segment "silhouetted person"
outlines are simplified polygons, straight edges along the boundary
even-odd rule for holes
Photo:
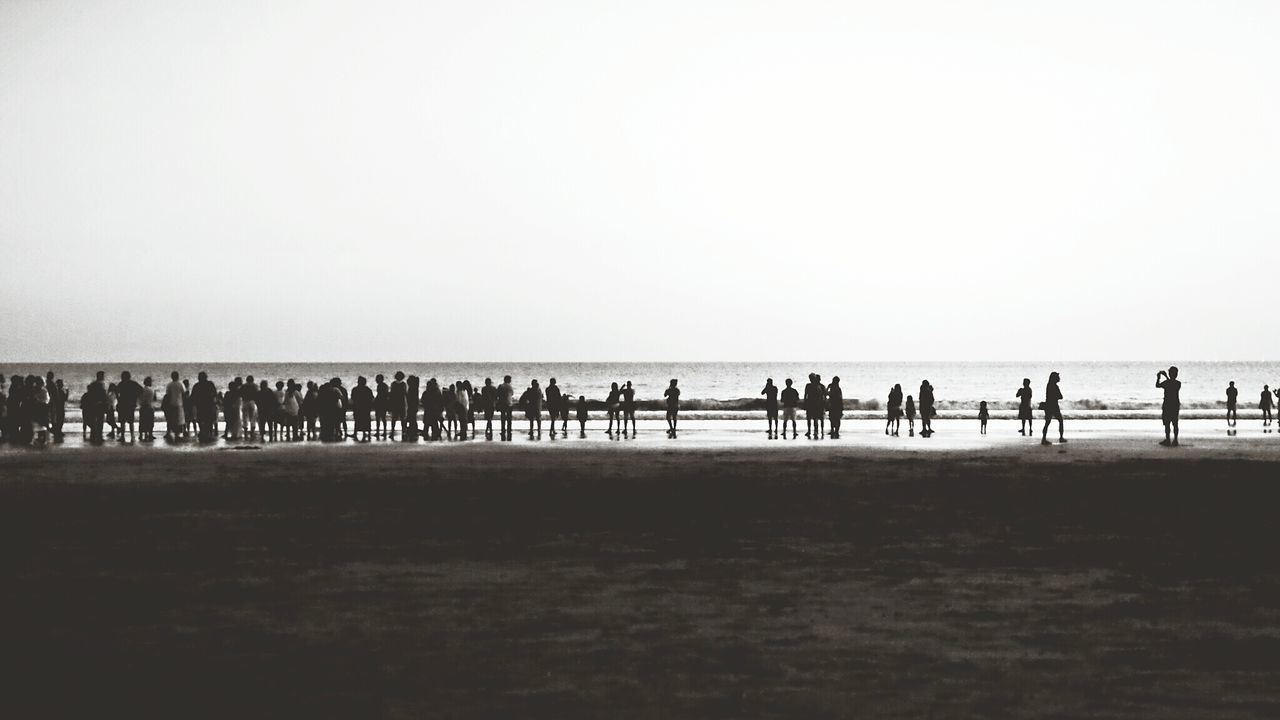
[[[541,416],[543,399],[543,393],[536,379],[531,381],[531,385],[522,395],[520,403],[524,410],[529,423],[529,437],[534,439],[535,423],[537,430],[537,435],[541,435]]]
[[[608,421],[607,434],[612,436],[614,431],[615,421],[618,426],[618,432],[622,433],[621,420],[621,392],[618,382],[613,382],[606,399],[606,408]]]
[[[459,422],[459,439],[466,439],[467,436],[468,426],[472,424],[473,415],[471,409],[471,391],[469,383],[466,380],[457,382],[455,395]],[[472,435],[474,435],[474,430],[472,427]]]
[[[980,404],[978,417],[980,421],[980,434],[984,435],[987,434],[987,427],[989,416],[988,405],[986,401],[981,401]]]
[[[589,412],[585,396],[580,395],[577,402],[576,414],[580,427],[580,437],[586,437],[585,427],[589,417]]]
[[[260,380],[256,395],[260,432],[259,437],[260,441],[265,440],[269,437],[274,438],[276,433],[276,397],[267,380]]]
[[[1238,390],[1235,386],[1234,381],[1230,381],[1226,390],[1227,406],[1227,419],[1229,426],[1235,427],[1237,420],[1237,408]]]
[[[69,397],[61,379],[56,379],[53,371],[48,371],[45,380],[45,387],[49,394],[49,426],[51,438],[54,442],[61,442],[63,437],[63,429],[65,422],[65,408]]]
[[[899,435],[902,412],[903,392],[900,384],[895,384],[890,391],[887,400],[887,414],[885,430],[886,435],[898,436]]]
[[[774,384],[772,378],[767,378],[766,383],[760,394],[765,396],[765,406],[767,426],[767,436],[772,437],[777,434],[779,422],[779,404],[778,400],[779,390]]]
[[[373,407],[375,418],[374,434],[379,437],[387,437],[387,416],[389,404],[389,386],[381,373],[375,376],[376,393]]]
[[[788,421],[792,428],[793,438],[798,436],[797,419],[797,408],[800,402],[799,392],[793,386],[792,378],[786,378],[785,387],[781,392],[780,397],[782,408],[782,434],[784,438]]]
[[[367,385],[367,379],[363,376],[358,376],[356,383],[350,394],[350,400],[352,408],[354,435],[358,441],[369,442],[372,436],[372,414],[375,402],[373,390]]]
[[[549,380],[545,393],[546,404],[550,417],[550,434],[553,439],[556,435],[556,423],[560,408],[562,397],[561,389],[558,387],[556,379],[552,376]]]
[[[406,429],[403,439],[417,441],[419,434],[418,416],[420,408],[420,378],[415,375],[409,375],[406,381],[407,391],[406,397],[407,401]]]
[[[498,388],[497,401],[497,406],[500,419],[500,440],[510,440],[512,436],[514,389],[512,385],[512,379],[510,375],[505,375],[503,382]]]
[[[428,440],[439,441],[442,435],[441,423],[444,403],[443,395],[436,379],[431,377],[425,385],[422,395],[422,400],[424,432]]]
[[[932,425],[932,419],[935,414],[933,387],[927,379],[922,381],[918,395],[919,411],[921,423],[921,436],[927,438],[933,434]]]
[[[1271,424],[1271,413],[1273,401],[1269,386],[1264,385],[1260,398],[1259,407],[1262,412],[1265,427]]]
[[[826,394],[830,424],[830,437],[838,440],[843,412],[843,395],[840,386],[840,380],[838,376],[833,376],[831,383],[826,390]]]
[[[236,377],[228,385],[222,396],[222,405],[224,420],[224,427],[223,440],[235,440],[241,437],[242,409],[241,386],[243,381],[240,377]]]
[[[194,408],[191,398],[190,385],[190,378],[183,378],[183,399],[184,417],[183,434],[184,438],[189,437],[192,429],[195,425],[196,420]],[[109,386],[109,395],[111,395],[111,389]]]
[[[486,424],[485,434],[487,439],[492,439],[492,423],[495,411],[498,393],[497,389],[493,384],[491,378],[486,377],[479,394],[479,399],[480,405]]]
[[[167,384],[162,402],[162,408],[166,421],[165,440],[176,440],[185,429],[185,409],[183,399],[185,389],[178,372],[174,370],[171,374],[171,381]]]
[[[1022,387],[1015,393],[1015,397],[1019,399],[1019,404],[1018,417],[1020,424],[1020,435],[1033,435],[1033,415],[1032,406],[1033,392],[1031,388],[1031,382],[1029,378],[1024,378],[1022,382]]]
[[[217,393],[216,386],[209,380],[206,372],[200,371],[197,376],[197,381],[191,388],[191,398],[196,417],[198,439],[202,441],[209,441],[217,438]]]
[[[96,375],[96,379],[87,386],[85,395],[82,397],[81,404],[84,421],[90,432],[90,441],[100,443],[103,439],[103,424],[105,416],[106,394],[105,374],[100,370]],[[11,391],[9,402],[13,403],[13,394],[17,389],[17,378]],[[13,418],[13,412],[11,408],[9,417]]]
[[[139,399],[139,434],[141,440],[154,441],[155,407],[157,396],[151,376],[146,376],[143,381],[142,392]]]
[[[676,437],[678,418],[680,392],[677,379],[671,379],[669,386],[664,392],[664,396],[666,400],[666,418],[669,428],[669,434],[672,438]]]
[[[1060,402],[1063,398],[1059,385],[1060,379],[1059,373],[1055,371],[1050,373],[1045,392],[1045,399],[1042,404],[1045,415],[1044,425],[1042,431],[1042,445],[1048,445],[1052,444],[1047,440],[1047,435],[1051,422],[1056,419],[1058,423],[1059,437],[1059,443],[1065,443],[1063,418],[1060,407]]]
[[[136,415],[138,402],[142,394],[142,386],[133,380],[129,371],[122,371],[121,380],[117,385],[117,416],[120,427],[119,441],[124,442],[127,428],[128,436],[136,437]]]
[[[625,433],[629,421],[633,435],[636,431],[636,406],[635,391],[631,381],[627,381],[621,391],[622,403],[622,428]]]
[[[916,408],[913,396],[906,396],[905,412],[909,427],[909,437],[914,437],[914,431],[916,415],[917,415]]]
[[[567,425],[569,421],[571,410],[571,396],[567,393],[563,393],[561,397],[559,413],[562,425],[562,432],[567,438]]]
[[[247,375],[244,382],[240,387],[242,418],[242,430],[245,438],[250,440],[254,437],[255,433],[260,431],[261,427],[259,423],[257,407],[257,385],[253,375]]]
[[[1177,366],[1172,366],[1166,371],[1162,370],[1157,373],[1155,386],[1164,390],[1162,406],[1162,421],[1165,432],[1165,439],[1161,444],[1165,446],[1178,446],[1178,430],[1180,407],[1180,399],[1179,394],[1181,383],[1178,379],[1178,370]],[[1172,427],[1172,440],[1169,438]]]
[[[397,426],[403,427],[407,412],[407,385],[404,381],[405,375],[402,371],[397,371],[394,376],[394,380],[391,384],[388,396],[388,410],[390,426],[390,438],[394,439]]]
[[[824,430],[824,423],[823,419],[826,408],[825,395],[825,388],[821,382],[820,375],[814,373],[809,375],[809,383],[806,384],[804,394],[804,407],[806,415],[806,438],[819,438]]]

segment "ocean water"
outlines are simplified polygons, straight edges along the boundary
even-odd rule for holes
[[[130,370],[138,381],[150,374],[161,387],[173,370],[193,379],[203,369],[221,389],[235,376],[253,375],[258,380],[324,380],[339,376],[350,387],[361,374],[371,381],[379,372],[389,377],[398,370],[447,383],[466,378],[478,386],[488,376],[498,383],[509,373],[518,390],[537,378],[544,387],[552,376],[569,394],[600,402],[608,394],[610,382],[633,382],[642,411],[659,411],[663,392],[672,378],[679,379],[683,409],[709,419],[756,416],[762,408],[761,388],[770,376],[781,387],[785,378],[793,378],[801,390],[810,372],[820,373],[825,383],[839,375],[848,410],[855,416],[879,414],[893,383],[901,383],[905,395],[916,395],[923,378],[933,383],[940,417],[974,415],[980,401],[987,401],[994,417],[1012,414],[1018,406],[1014,395],[1024,377],[1031,379],[1036,403],[1043,395],[1048,373],[1059,371],[1065,409],[1078,417],[1147,417],[1158,414],[1163,394],[1154,385],[1156,371],[1168,366],[1168,362],[864,362],[812,361],[805,362],[617,363],[545,363],[523,362],[461,363],[374,362],[362,363],[41,363],[0,365],[3,375],[55,373],[72,387],[72,406],[97,370],[105,371],[109,379],[118,379],[121,370]],[[1233,379],[1240,391],[1240,407],[1247,411],[1256,408],[1262,387],[1280,384],[1280,362],[1189,362],[1179,363],[1184,416],[1216,416],[1225,405],[1225,387]]]

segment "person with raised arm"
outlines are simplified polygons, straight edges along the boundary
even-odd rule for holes
[[[1160,445],[1167,446],[1178,446],[1178,431],[1180,407],[1180,401],[1179,394],[1181,383],[1178,379],[1179,372],[1177,366],[1171,366],[1167,371],[1163,370],[1157,372],[1155,386],[1163,390],[1162,413],[1161,417],[1165,432],[1165,438]],[[1172,428],[1172,441],[1169,437]]]
[[[778,401],[779,389],[773,382],[772,378],[767,378],[766,383],[760,394],[765,396],[765,406],[767,426],[767,437],[776,437],[779,421],[779,408]]]
[[[625,434],[628,422],[630,423],[633,438],[636,431],[636,394],[631,381],[627,381],[621,390],[622,427]]]
[[[607,434],[612,436],[614,432],[615,421],[618,425],[618,431],[620,435],[622,433],[620,408],[621,404],[621,392],[618,382],[613,382],[606,399],[606,406],[608,422]]]
[[[666,418],[669,428],[669,437],[676,438],[678,418],[680,392],[677,379],[671,379],[669,386],[664,392],[664,396],[666,400]]]

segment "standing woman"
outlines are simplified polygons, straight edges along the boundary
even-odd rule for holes
[[[619,432],[622,432],[620,409],[620,398],[621,394],[619,384],[614,381],[607,396],[606,403],[608,422],[607,434],[612,435],[615,421],[618,420]]]
[[[389,403],[389,387],[385,380],[384,375],[378,373],[375,377],[375,394],[373,407],[375,422],[372,434],[376,437],[385,437],[387,433],[387,414]]]
[[[931,421],[932,417],[935,413],[933,387],[927,379],[922,381],[919,392],[918,402],[919,406],[921,423],[921,436],[926,438],[932,435]]]
[[[302,407],[304,400],[301,385],[291,378],[287,386],[284,406],[290,425],[289,440],[302,440]]]
[[[371,412],[374,406],[375,400],[372,390],[367,386],[367,379],[363,376],[358,376],[356,383],[356,387],[351,390],[350,397],[353,418],[354,436],[358,442],[369,442],[371,438]]]
[[[1262,411],[1263,415],[1264,427],[1271,424],[1271,416],[1272,402],[1271,393],[1268,385],[1264,385],[1260,399],[1259,407]]]
[[[1033,392],[1030,386],[1031,382],[1029,378],[1024,378],[1022,382],[1022,387],[1015,393],[1015,397],[1019,399],[1020,403],[1018,413],[1018,418],[1020,422],[1020,435],[1033,435],[1033,418],[1031,402],[1032,402]]]
[[[116,383],[109,383],[107,389],[107,400],[105,410],[105,422],[112,428],[107,438],[114,438],[119,428],[116,418],[116,410],[118,399],[118,389]]]
[[[1067,442],[1063,433],[1063,418],[1059,404],[1063,396],[1059,388],[1060,374],[1055,371],[1050,374],[1045,393],[1045,399],[1042,405],[1045,412],[1045,420],[1042,435],[1042,445],[1048,445],[1052,444],[1047,440],[1047,434],[1052,420],[1056,419],[1058,423],[1059,435],[1059,443]]]
[[[306,385],[307,390],[303,401],[302,410],[306,420],[306,435],[307,439],[313,439],[317,433],[317,423],[319,408],[319,389],[317,384],[312,380],[308,380]]]
[[[843,412],[843,395],[840,386],[840,380],[838,376],[833,376],[832,380],[827,389],[827,399],[830,427],[830,438],[838,440]]]
[[[887,405],[888,409],[887,420],[884,434],[896,436],[899,434],[900,424],[900,420],[902,413],[903,393],[900,384],[895,384],[889,393]]]

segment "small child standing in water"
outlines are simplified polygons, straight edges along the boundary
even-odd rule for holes
[[[585,438],[585,426],[589,417],[586,399],[585,396],[580,395],[577,401],[576,414],[580,427],[580,435]],[[565,417],[567,418],[567,407],[566,405]]]
[[[909,436],[914,438],[914,429],[916,414],[916,408],[913,396],[908,395],[906,398],[905,412],[909,426]]]
[[[978,417],[980,421],[980,434],[987,435],[987,425],[989,417],[987,402],[981,400]]]

